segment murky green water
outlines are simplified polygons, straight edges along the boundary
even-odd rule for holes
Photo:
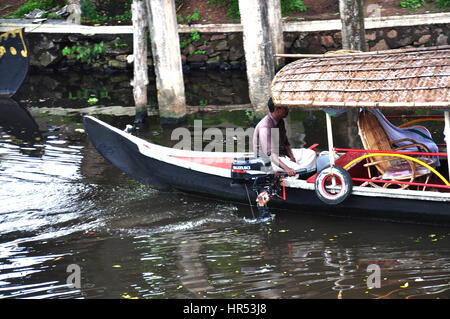
[[[84,133],[75,132],[75,128],[82,128],[80,116],[65,117],[34,115],[33,119],[39,128],[41,138],[28,142],[2,130],[0,134],[0,298],[139,298],[143,299],[170,298],[194,299],[199,298],[307,298],[359,298],[363,299],[386,298],[450,298],[450,228],[323,217],[312,211],[274,211],[276,218],[270,226],[254,223],[249,206],[189,196],[176,192],[155,190],[141,185],[122,174],[102,158],[91,145]],[[319,129],[322,118],[316,113],[292,113],[290,123],[293,144],[303,146],[318,142],[326,146],[326,140]],[[244,110],[231,114],[198,114],[206,125],[251,125]],[[156,117],[150,119],[138,134],[162,144],[170,145],[170,131],[161,128]],[[29,92],[20,91],[19,104],[25,106],[46,104]],[[130,117],[100,116],[106,121],[120,128],[134,119]],[[369,265],[376,265],[379,270],[380,287],[370,288],[372,272],[367,272]],[[346,123],[338,125],[338,143],[354,135]],[[58,105],[58,99],[42,96],[50,105]],[[79,269],[79,287],[73,279],[73,269]],[[69,100],[68,89],[61,98]],[[354,138],[354,147],[360,142]]]

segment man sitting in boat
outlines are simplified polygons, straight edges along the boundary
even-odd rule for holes
[[[275,171],[284,171],[290,176],[295,176],[297,170],[304,169],[309,171],[315,169],[316,163],[316,154],[314,150],[308,149],[291,149],[286,133],[285,124],[283,119],[288,115],[289,111],[287,107],[275,107],[271,97],[268,102],[269,113],[258,123],[255,129],[253,137],[253,150],[255,155],[263,157],[269,157]]]

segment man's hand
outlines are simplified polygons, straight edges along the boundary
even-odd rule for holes
[[[287,167],[284,169],[285,171],[288,175],[289,176],[294,176],[296,175],[296,171],[294,169]]]
[[[288,175],[289,176],[294,176],[296,175],[296,171],[288,166],[281,160],[279,158],[277,154],[276,153],[272,153],[271,156],[272,161],[278,166],[282,168]]]

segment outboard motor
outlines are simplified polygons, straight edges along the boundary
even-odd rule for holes
[[[235,158],[231,167],[231,176],[234,183],[243,184],[247,192],[249,203],[252,207],[248,193],[248,186],[251,186],[252,190],[256,193],[257,199],[258,217],[261,221],[265,221],[271,218],[268,208],[266,204],[273,196],[279,196],[281,185],[281,179],[286,175],[283,173],[276,173],[273,171],[271,163],[269,159],[258,157],[245,157],[241,158]]]
[[[231,177],[234,183],[246,183],[253,182],[256,178],[264,176],[272,172],[272,168],[271,163],[269,159],[264,159],[260,157],[244,157],[240,158],[235,158],[232,164],[231,169]]]

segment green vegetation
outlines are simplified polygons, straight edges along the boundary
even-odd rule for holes
[[[450,7],[450,0],[436,0],[437,4],[438,7],[441,8],[445,8]]]
[[[82,21],[89,23],[99,23],[124,22],[131,22],[132,16],[131,10],[131,6],[132,0],[123,1],[123,13],[118,15],[112,16],[108,16],[103,13],[98,11],[94,4],[88,0],[80,0],[81,9],[82,13]]]
[[[417,10],[419,8],[423,5],[425,4],[425,0],[403,0],[399,3],[401,7],[405,8],[409,8],[413,10]]]
[[[79,42],[75,45],[71,47],[66,46],[62,51],[63,56],[67,56],[74,55],[76,59],[82,62],[86,62],[90,64],[91,63],[97,61],[104,52],[104,42],[96,43],[90,43],[86,41],[84,44],[80,44]]]
[[[229,18],[234,19],[239,19],[240,17],[239,9],[238,0],[208,0],[209,3],[218,6],[223,6],[227,8],[228,16]]]
[[[180,23],[182,23],[186,21],[188,22],[188,24],[192,23],[194,20],[195,22],[199,21],[199,10],[200,9],[196,8],[194,9],[194,13],[190,15],[187,15],[185,19],[181,14],[177,14],[177,21]]]
[[[47,11],[53,8],[57,7],[61,7],[65,5],[65,1],[63,0],[30,0],[20,7],[14,12],[8,15],[8,17],[19,18],[23,18],[25,14],[26,14],[36,9]]]
[[[421,7],[426,5],[427,2],[431,4],[435,4],[438,8],[442,8],[441,9],[450,7],[450,0],[427,0],[429,1],[421,0],[403,0],[399,2],[399,5],[404,8],[408,8],[412,10],[417,10]]]
[[[209,3],[218,6],[223,6],[227,7],[228,13],[228,17],[232,19],[239,19],[240,17],[238,0],[208,0]],[[299,11],[306,11],[307,7],[303,4],[303,0],[281,0],[281,6],[282,14],[285,15]]]
[[[89,20],[98,18],[98,14],[96,13],[96,9],[93,3],[92,3],[88,0],[80,0],[80,3],[82,14],[83,19]]]
[[[192,36],[189,39],[181,41],[180,44],[180,48],[182,49],[186,47],[188,45],[193,42],[199,41],[200,39],[200,35],[198,31],[196,30],[192,30],[190,34]]]
[[[281,0],[281,9],[283,14],[286,14],[291,13],[297,11],[306,11],[307,9],[308,8],[304,5],[302,0]]]
[[[198,21],[199,19],[199,9],[197,8],[195,8],[193,14],[187,16],[186,19],[188,23],[191,23],[193,21]]]

